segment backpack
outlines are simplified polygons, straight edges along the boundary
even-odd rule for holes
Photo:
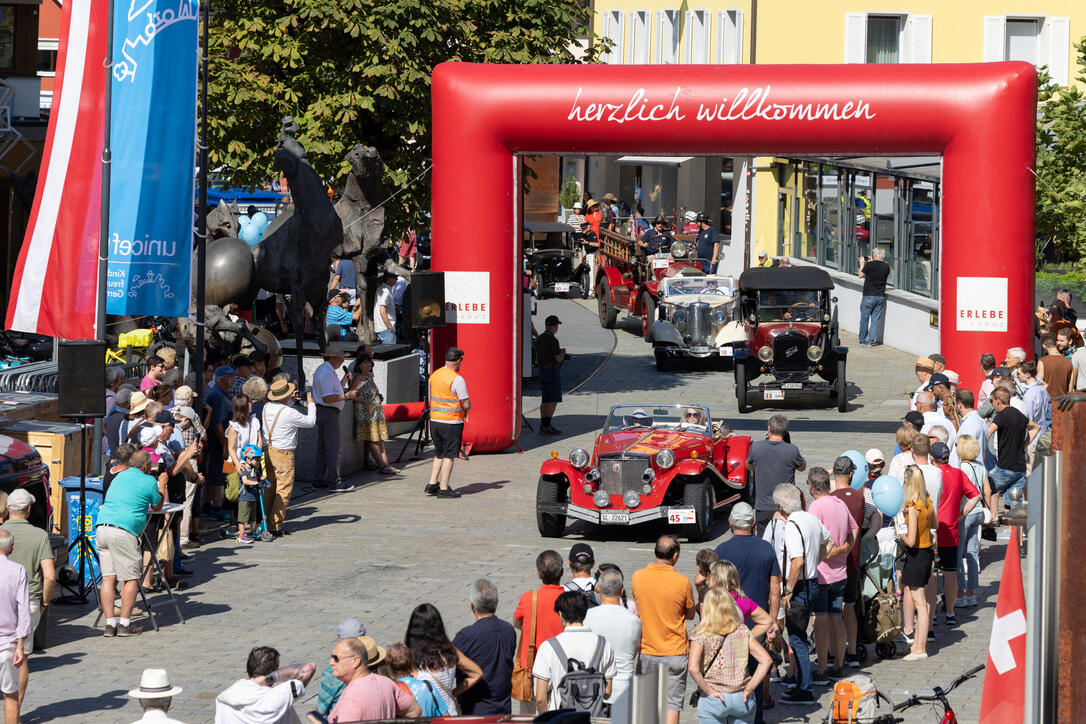
[[[892,593],[882,590],[867,602],[864,619],[864,632],[867,639],[876,643],[888,643],[894,641],[902,631],[902,614],[900,600]]]
[[[582,593],[587,602],[588,608],[592,608],[600,605],[598,597],[595,591],[586,590],[571,581],[564,584],[564,589],[567,591],[573,591]]]
[[[880,697],[884,697],[877,689],[872,678],[865,674],[857,674],[835,684],[829,719],[830,724],[851,724],[871,722],[880,714]]]
[[[569,659],[556,638],[552,638],[548,640],[558,658],[561,668],[567,672],[555,686],[560,699],[559,704],[560,709],[571,709],[588,713],[592,716],[605,716],[607,707],[605,703],[606,678],[600,669],[604,655],[605,639],[597,635],[597,643],[591,659],[587,665],[575,659]]]

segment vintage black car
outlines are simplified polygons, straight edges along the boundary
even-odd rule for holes
[[[564,223],[527,222],[524,226],[525,250],[527,267],[535,284],[536,297],[577,295],[588,299],[592,285],[590,268],[583,258],[573,227]]]
[[[778,401],[807,396],[811,393],[829,393],[842,413],[847,409],[846,390],[846,360],[848,349],[840,345],[834,284],[826,271],[812,267],[771,267],[749,269],[740,276],[737,316],[741,318],[746,334],[746,342],[734,345],[735,384],[738,407],[741,412],[756,401]],[[768,380],[756,382],[761,376],[769,376]]]

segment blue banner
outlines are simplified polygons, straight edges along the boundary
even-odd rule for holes
[[[156,315],[175,317],[189,315],[192,236],[198,49],[197,0],[114,0],[111,137],[112,158],[108,251],[107,312],[111,314]]]

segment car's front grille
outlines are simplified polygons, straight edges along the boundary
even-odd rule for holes
[[[806,371],[808,367],[807,351],[809,342],[806,336],[795,332],[787,332],[777,337],[774,342],[774,365],[777,371],[784,372],[791,372]]]
[[[691,344],[700,345],[708,343],[712,333],[712,327],[710,319],[710,306],[704,302],[696,302],[687,307],[687,316],[685,336],[689,336]]]
[[[613,494],[620,494],[630,490],[639,490],[643,483],[642,477],[648,465],[648,458],[641,456],[635,457],[623,457],[601,458],[599,466],[601,476],[600,489]]]

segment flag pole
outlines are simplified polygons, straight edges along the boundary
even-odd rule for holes
[[[209,0],[200,0],[201,18],[202,24],[200,42],[201,55],[200,84],[199,178],[199,187],[197,208],[196,255],[196,292],[195,296],[196,344],[194,368],[196,382],[195,389],[198,410],[203,400],[203,379],[205,352],[205,319],[207,227],[206,216],[208,173],[208,144],[207,135],[208,101],[209,33]]]
[[[106,290],[108,278],[108,242],[110,213],[111,155],[112,76],[114,20],[113,0],[105,0],[107,7],[107,37],[104,66],[107,75],[104,90],[103,150],[101,160],[101,201],[97,275],[97,295],[95,329],[95,339],[105,344],[106,314]],[[102,474],[101,466],[102,460],[101,442],[102,438],[102,418],[94,418],[94,442],[93,467],[98,474]]]

